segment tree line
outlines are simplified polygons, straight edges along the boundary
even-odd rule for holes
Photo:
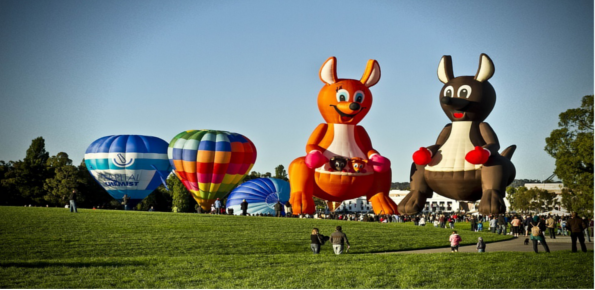
[[[583,96],[580,108],[569,109],[559,115],[558,128],[552,131],[550,136],[546,138],[546,145],[544,150],[555,159],[555,167],[554,174],[565,184],[559,201],[555,194],[538,188],[512,187],[507,188],[507,198],[510,202],[512,210],[542,212],[549,211],[559,206],[583,216],[592,216],[594,205],[594,112],[594,95]]]
[[[13,161],[0,161],[0,205],[64,207],[68,203],[68,199],[72,190],[77,190],[77,206],[84,208],[95,208],[111,209],[122,208],[121,204],[110,196],[95,180],[86,167],[84,159],[79,165],[74,165],[66,152],[60,152],[52,157],[45,149],[45,141],[43,137],[38,137],[33,140],[23,160]],[[147,210],[152,207],[157,211],[171,211],[190,212],[195,210],[196,203],[181,181],[172,172],[166,180],[167,188],[161,185],[136,206],[138,210]],[[263,174],[254,170],[242,182],[262,177],[272,177],[287,180],[287,173],[283,165],[278,165],[273,176],[269,171]]]
[[[38,137],[32,141],[23,160],[5,162],[0,160],[0,205],[64,206],[68,202],[67,197],[73,189],[77,189],[79,193],[77,204],[83,207],[102,205],[109,207],[112,199],[94,179],[87,169],[84,160],[78,166],[73,164],[67,153],[61,152],[52,156],[46,151],[44,137]]]

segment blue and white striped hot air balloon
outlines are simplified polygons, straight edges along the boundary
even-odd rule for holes
[[[274,207],[278,200],[284,205],[289,200],[290,194],[290,187],[288,182],[280,179],[272,178],[259,178],[243,183],[232,191],[229,195],[226,204],[227,209],[232,208],[235,214],[241,214],[241,210],[240,205],[245,198],[248,203],[248,208],[247,212],[250,214],[275,214]],[[285,214],[283,209],[283,215]]]
[[[126,193],[130,199],[128,205],[133,207],[145,198],[161,184],[165,184],[165,180],[172,170],[167,154],[168,143],[158,137],[135,135],[114,135],[100,138],[92,143],[88,148],[84,157],[86,166],[97,182],[116,200],[121,201]]]

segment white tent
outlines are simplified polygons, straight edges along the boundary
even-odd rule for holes
[[[552,211],[544,212],[537,215],[546,215],[544,216],[551,215],[557,215],[559,216],[570,215],[570,212],[566,211],[554,210]]]

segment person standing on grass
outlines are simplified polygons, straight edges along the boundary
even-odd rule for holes
[[[513,236],[516,237],[520,236],[519,235],[519,230],[521,222],[519,218],[516,216],[515,215],[511,222]]]
[[[497,224],[497,220],[495,216],[492,216],[492,218],[489,223],[490,229],[492,233],[495,233],[496,232]]]
[[[548,254],[550,251],[545,239],[544,233],[546,226],[545,228],[545,224],[546,223],[541,220],[540,220],[539,216],[535,215],[532,219],[529,230],[530,232],[530,240],[532,240],[533,244],[533,249],[535,253],[538,253],[538,243],[540,243]]]
[[[546,226],[549,232],[549,235],[551,239],[555,239],[556,231],[556,222],[554,218],[550,215],[546,221]]]
[[[477,230],[477,221],[475,217],[471,215],[470,220],[471,231],[476,232]]]
[[[583,217],[582,219],[584,227],[584,233],[587,238],[588,242],[592,242],[591,241],[589,230],[589,221],[585,218],[587,217]]]
[[[584,237],[584,233],[583,233],[585,226],[582,219],[578,218],[576,212],[572,212],[571,217],[567,222],[567,226],[570,230],[571,234],[570,233],[572,245],[572,252],[577,252],[577,248],[576,243],[578,238],[580,244],[582,252],[587,252],[587,250]]]
[[[419,221],[419,226],[425,226],[426,222],[426,220],[424,216],[422,216]]]
[[[499,231],[498,229],[499,234],[506,235],[506,231],[507,223],[505,219],[504,214],[500,214],[498,218]]]
[[[73,189],[69,197],[70,203],[70,212],[73,212],[78,213],[76,204],[77,192],[75,189]]]
[[[315,255],[320,253],[321,246],[323,245],[325,237],[323,235],[319,234],[319,232],[318,228],[313,228],[311,235],[311,249]]]
[[[486,245],[482,238],[483,237],[479,237],[478,239],[477,248],[477,252],[481,253],[484,252],[485,252]]]
[[[281,201],[276,201],[278,202],[274,205],[275,215],[277,217],[282,217],[282,211],[284,207],[280,202]]]
[[[240,204],[242,212],[242,215],[245,216],[247,215],[248,203],[246,200],[247,199],[243,199],[242,203]]]
[[[287,201],[284,206],[285,206],[286,216],[287,217],[291,217],[292,213],[292,206],[290,202],[288,201]]]
[[[453,231],[449,238],[449,239],[451,246],[451,252],[458,252],[458,250],[459,244],[462,239],[457,233],[457,231]]]
[[[562,235],[565,236],[567,236],[567,222],[565,218],[562,218],[560,223]]]
[[[330,240],[332,244],[334,253],[337,255],[339,255],[343,253],[344,245],[345,243],[347,245],[347,249],[349,249],[350,245],[346,236],[342,231],[342,227],[341,226],[337,226],[335,232],[331,233]]]
[[[222,204],[219,198],[217,198],[214,205],[215,207],[215,211],[216,215],[220,215],[221,211]]]
[[[454,229],[455,218],[451,216],[451,217],[448,218],[449,227],[450,229]]]
[[[524,221],[525,236],[526,237],[530,235],[530,225],[532,221],[532,217],[528,215],[527,215]]]
[[[124,210],[128,210],[128,202],[130,198],[129,197],[127,194],[124,194],[123,198],[123,202],[122,203],[124,206]]]

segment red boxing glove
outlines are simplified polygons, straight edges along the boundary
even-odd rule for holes
[[[413,154],[413,160],[415,164],[420,165],[426,165],[430,163],[432,158],[432,154],[430,150],[424,147],[420,147],[420,149]]]
[[[476,146],[474,150],[468,152],[465,158],[467,162],[477,165],[478,164],[485,164],[490,156],[491,155],[490,151],[486,149],[479,146]]]
[[[324,156],[320,151],[311,151],[313,152],[308,153],[305,158],[305,162],[308,168],[313,169],[317,168],[325,164],[325,163],[329,161],[329,159]]]
[[[375,172],[380,172],[380,173],[388,171],[390,168],[391,164],[390,160],[384,157],[377,154],[373,154],[369,159]]]

